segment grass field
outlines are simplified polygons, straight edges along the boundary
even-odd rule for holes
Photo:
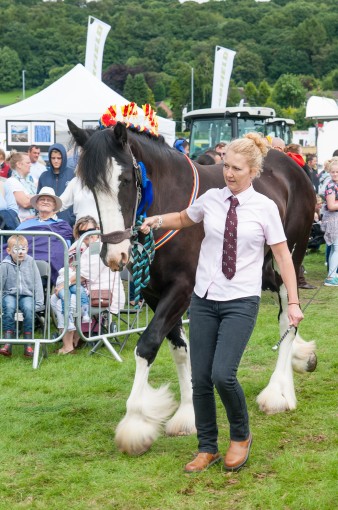
[[[21,101],[23,98],[23,93],[22,89],[16,89],[9,92],[4,92],[0,91],[0,106],[7,106],[14,103]],[[39,90],[36,88],[32,89],[25,90],[25,98],[27,98],[36,93]]]
[[[316,339],[319,359],[316,373],[294,376],[298,405],[295,411],[267,417],[258,410],[255,399],[261,389],[265,387],[274,368],[277,355],[270,349],[278,339],[277,307],[269,294],[264,294],[256,328],[242,362],[239,375],[246,392],[254,440],[249,463],[238,474],[226,473],[219,464],[199,475],[184,475],[183,468],[196,450],[196,437],[159,438],[148,453],[138,458],[132,458],[118,452],[114,443],[114,430],[124,413],[126,400],[131,388],[134,372],[133,349],[137,338],[130,339],[122,354],[123,364],[102,355],[88,356],[88,349],[84,349],[76,356],[49,356],[35,372],[30,363],[22,357],[22,348],[17,346],[12,359],[1,358],[0,475],[0,510],[14,509],[133,510],[193,510],[197,509],[224,510],[330,510],[337,507],[337,444],[337,402],[336,357],[338,292],[336,288],[321,287],[319,291],[301,291],[302,308],[314,297],[305,311],[306,317],[299,330],[305,340]],[[150,382],[156,387],[169,380],[173,392],[178,396],[177,377],[165,342],[151,371]],[[326,273],[323,250],[318,254],[309,254],[305,261],[308,281],[321,285]],[[223,413],[219,412],[220,448],[225,451],[228,441],[228,430]]]

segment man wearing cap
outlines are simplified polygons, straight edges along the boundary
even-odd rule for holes
[[[48,156],[50,168],[45,172],[42,173],[38,181],[37,192],[40,193],[41,189],[47,186],[53,189],[55,193],[55,195],[59,197],[64,191],[69,183],[74,177],[74,169],[67,166],[67,155],[65,147],[62,144],[56,143],[49,148]],[[73,226],[75,222],[75,216],[73,212],[73,208],[72,207],[60,213],[59,212],[59,217],[69,223],[69,225]]]

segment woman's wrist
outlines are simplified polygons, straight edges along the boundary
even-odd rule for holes
[[[288,302],[288,306],[292,305],[296,305],[299,306],[300,304],[300,302]]]
[[[157,221],[156,223],[153,227],[154,230],[158,230],[162,225],[163,224],[163,220],[162,216],[157,216],[155,217]]]

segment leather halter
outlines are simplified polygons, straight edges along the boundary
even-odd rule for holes
[[[132,226],[123,231],[117,231],[111,232],[107,234],[101,234],[101,240],[103,243],[114,244],[118,244],[127,239],[129,239],[134,236],[133,226]],[[128,143],[128,147],[132,158],[135,175],[136,188],[137,192],[136,197],[136,201],[133,216],[133,220],[132,225],[135,225],[137,209],[142,197],[142,175],[140,169]]]

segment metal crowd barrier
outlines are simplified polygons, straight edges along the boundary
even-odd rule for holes
[[[3,302],[3,291],[5,283],[2,270],[0,274],[0,306],[1,310],[0,325],[0,340],[1,348],[4,344],[17,345],[31,344],[34,349],[32,361],[34,369],[37,369],[43,358],[48,356],[47,345],[55,343],[61,340],[65,332],[65,327],[59,334],[55,332],[55,327],[52,316],[50,302],[52,291],[52,274],[53,258],[52,254],[53,248],[53,239],[60,241],[63,251],[63,265],[65,269],[65,291],[68,287],[69,263],[67,242],[58,234],[52,232],[34,231],[18,231],[0,230],[0,263],[3,264],[3,260],[8,254],[6,250],[7,240],[11,235],[20,235],[31,241],[28,254],[33,257],[37,264],[41,278],[43,282],[44,298],[44,308],[39,311],[35,310],[35,301],[33,298],[32,319],[32,339],[23,338],[23,314],[19,307],[20,287],[20,277],[19,266],[17,266],[17,282],[15,294],[16,300],[15,325],[14,338],[4,338],[2,300]],[[65,292],[65,314],[68,315],[69,311],[69,305],[68,292]],[[32,290],[34,296],[35,288],[34,279],[32,277]],[[46,239],[46,245],[40,241],[44,236]],[[42,255],[42,243],[44,250]]]
[[[114,273],[104,266],[100,256],[101,242],[90,242],[86,257],[86,275],[91,282],[99,274],[95,287],[96,301],[94,301],[92,288],[89,292],[88,299],[90,322],[82,323],[81,286],[82,288],[81,273],[84,268],[81,250],[81,246],[87,236],[100,235],[100,231],[92,231],[81,236],[76,251],[76,256],[72,266],[76,273],[76,295],[70,296],[69,292],[69,256],[67,243],[61,236],[52,232],[32,231],[0,231],[0,265],[7,255],[6,248],[6,238],[12,235],[21,235],[27,238],[32,238],[29,253],[37,263],[44,284],[45,304],[44,310],[38,313],[32,313],[33,332],[31,341],[23,338],[22,323],[22,313],[18,305],[20,288],[18,284],[16,294],[17,308],[15,316],[15,339],[4,338],[3,331],[3,313],[0,317],[0,346],[9,343],[13,345],[23,345],[29,343],[34,347],[33,362],[33,368],[37,369],[43,359],[48,357],[48,344],[55,344],[61,341],[68,329],[68,321],[70,312],[72,313],[76,330],[80,338],[91,347],[89,354],[101,353],[100,348],[104,346],[117,361],[122,362],[120,354],[132,334],[141,334],[147,327],[151,319],[151,313],[147,305],[142,300],[138,309],[130,304],[131,297],[130,290],[132,279],[130,273],[126,270]],[[52,251],[52,238],[59,240],[63,249],[64,285],[65,292],[64,303],[64,324],[59,328],[55,307],[51,307],[51,297],[55,301],[52,273],[53,256]],[[38,237],[46,237],[46,245],[44,261],[40,260],[41,243],[36,242]],[[2,298],[3,282],[0,274],[0,307],[2,313]],[[113,298],[107,303],[104,298],[107,293]],[[190,321],[184,320],[184,325]]]
[[[91,322],[86,325],[81,322],[81,295],[79,290],[81,285],[81,273],[83,269],[81,254],[81,246],[86,237],[93,235],[100,235],[100,230],[83,234],[80,239],[77,247],[75,267],[76,271],[76,284],[77,288],[76,299],[76,328],[79,335],[82,340],[91,344],[90,354],[98,353],[101,346],[105,346],[118,362],[123,362],[120,354],[132,334],[139,334],[145,330],[150,321],[150,313],[147,305],[142,300],[138,309],[130,304],[131,297],[130,290],[132,279],[130,273],[126,270],[114,273],[104,266],[100,256],[101,242],[90,243],[88,250],[89,269],[87,257],[85,262],[86,266],[85,271],[91,281],[95,279],[96,273],[100,274],[99,282],[94,291],[89,292],[89,305]],[[93,292],[99,297],[99,302],[94,302]],[[111,298],[110,303],[104,299],[107,294]]]

